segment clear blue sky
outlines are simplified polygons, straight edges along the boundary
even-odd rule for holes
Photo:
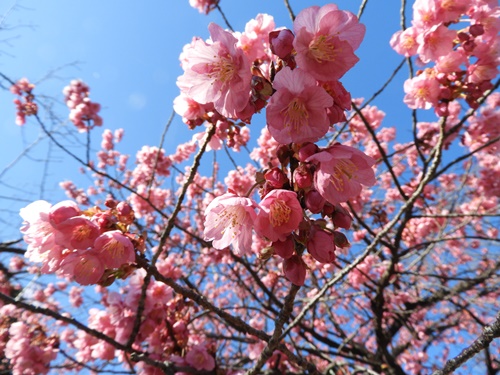
[[[13,29],[0,31],[0,71],[15,80],[25,76],[34,82],[41,81],[34,93],[52,96],[56,101],[54,109],[66,122],[68,113],[62,102],[62,89],[73,78],[82,78],[91,87],[91,99],[102,104],[101,114],[104,119],[104,127],[112,129],[125,128],[125,137],[120,150],[134,155],[143,144],[157,145],[164,126],[172,111],[172,101],[178,94],[176,79],[181,73],[178,57],[182,48],[193,36],[208,37],[207,25],[210,21],[226,26],[217,10],[206,17],[189,6],[188,0],[165,1],[161,0],[136,1],[110,0],[61,1],[57,0],[6,0],[0,3],[0,14],[6,15],[3,26],[8,25]],[[21,221],[16,212],[28,202],[42,197],[54,203],[65,198],[58,187],[58,182],[65,179],[80,179],[77,165],[56,149],[48,150],[46,142],[36,146],[30,154],[36,161],[24,157],[10,169],[5,170],[41,132],[31,120],[22,128],[14,125],[15,113],[12,95],[2,90],[0,96],[0,205],[4,227],[0,240],[14,238]],[[366,38],[357,53],[361,61],[341,80],[354,97],[370,97],[385,81],[402,58],[390,49],[388,40],[399,27],[399,0],[386,0],[369,2],[361,21],[367,25]],[[282,0],[263,0],[251,1],[221,0],[221,6],[235,31],[243,31],[245,23],[259,12],[274,15],[277,26],[292,26]],[[402,104],[402,83],[407,76],[406,67],[398,77],[399,83],[392,86],[375,102],[388,114],[384,126],[398,126],[401,135],[410,133],[407,111]],[[165,147],[169,153],[174,151],[176,144],[188,140],[192,135],[177,116],[172,126]],[[311,1],[292,0],[291,5],[297,14],[304,6],[323,5],[328,1]],[[336,2],[339,8],[357,12],[361,1],[343,0]],[[256,140],[264,123],[258,116],[250,129]],[[45,157],[51,157],[46,181],[42,180]],[[98,146],[101,130],[97,129],[94,145]],[[53,72],[50,78],[44,79],[49,72]],[[4,197],[13,197],[22,201],[8,199]]]

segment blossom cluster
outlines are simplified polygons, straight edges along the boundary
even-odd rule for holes
[[[134,212],[128,204],[110,199],[106,201],[107,209],[103,210],[97,207],[82,211],[74,201],[63,201],[54,205],[42,200],[36,201],[21,209],[20,214],[24,221],[21,231],[28,246],[25,256],[32,261],[42,263],[40,269],[41,273],[58,273],[72,278],[80,284],[85,285],[96,284],[109,285],[117,278],[127,277],[134,269],[133,265],[136,260],[136,251],[144,250],[143,239],[127,231],[134,218]]]
[[[181,54],[181,64],[186,73],[177,80],[183,97],[191,101],[191,109],[180,114],[185,118],[207,120],[206,112],[244,121],[255,112],[265,107],[268,133],[276,143],[273,148],[278,163],[256,175],[256,184],[259,188],[260,204],[251,198],[251,191],[242,194],[231,190],[213,199],[205,211],[204,236],[217,249],[225,249],[231,245],[237,254],[247,254],[251,252],[254,230],[258,237],[271,243],[258,256],[265,259],[275,254],[283,259],[283,270],[286,277],[298,286],[305,282],[306,268],[302,255],[305,249],[319,263],[334,263],[336,247],[349,247],[348,239],[336,228],[350,228],[351,216],[341,204],[360,195],[363,185],[370,186],[375,183],[373,167],[375,160],[355,148],[337,143],[326,147],[320,147],[314,144],[326,135],[332,125],[346,119],[344,111],[351,108],[350,95],[338,80],[359,60],[354,53],[363,39],[365,28],[352,13],[340,10],[336,5],[331,4],[323,7],[310,7],[297,14],[292,30],[275,28],[268,15],[259,15],[257,19],[248,23],[244,33],[239,34],[226,31],[214,24],[210,25],[211,40],[206,42],[196,38]],[[252,85],[257,79],[259,86]]]
[[[448,103],[458,98],[464,98],[471,108],[478,108],[477,99],[481,97],[485,91],[493,88],[492,80],[498,74],[500,31],[498,19],[499,6],[494,2],[481,0],[477,1],[464,0],[458,1],[418,0],[414,3],[412,25],[403,31],[396,32],[391,39],[391,46],[399,53],[408,57],[417,55],[419,64],[425,65],[432,63],[433,65],[422,70],[414,77],[405,82],[404,89],[406,94],[404,101],[411,108],[434,109],[439,116],[449,115]]]
[[[65,96],[65,102],[70,111],[69,118],[71,121],[77,128],[81,132],[85,132],[96,126],[101,126],[103,122],[102,118],[97,114],[100,110],[100,104],[90,100],[89,95],[89,87],[82,80],[72,80],[69,85],[64,88],[63,92]]]
[[[48,335],[47,332],[37,319],[32,316],[24,316],[22,321],[17,315],[14,305],[5,305],[0,307],[0,355],[8,359],[10,363],[13,374],[23,374],[30,375],[47,374],[50,369],[50,362],[55,359],[58,353],[59,340],[57,335]],[[1,362],[0,369],[5,370]]]
[[[13,85],[10,88],[11,93],[18,96],[18,98],[14,99],[14,103],[16,106],[16,124],[20,126],[24,125],[26,121],[26,116],[36,115],[38,111],[38,107],[34,100],[34,96],[31,91],[35,88],[35,85],[29,82],[27,78],[22,78]]]

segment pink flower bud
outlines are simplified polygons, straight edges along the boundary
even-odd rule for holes
[[[319,149],[317,145],[313,143],[307,142],[303,144],[298,153],[298,160],[302,162],[305,162],[307,158],[308,158],[318,152]]]
[[[311,228],[310,237],[307,243],[307,248],[309,253],[318,261],[322,263],[332,263],[336,258],[335,254],[335,250],[334,235],[331,233],[323,230],[313,225]]]
[[[484,32],[484,27],[480,24],[474,24],[469,27],[469,33],[474,37],[476,37],[482,35]]]
[[[316,190],[309,190],[305,195],[304,201],[307,208],[311,213],[315,214],[320,213],[323,209],[325,205],[326,201]]]
[[[352,222],[352,218],[347,210],[342,207],[341,205],[335,205],[335,210],[332,214],[332,221],[335,227],[339,227],[345,229],[350,229]]]
[[[333,234],[334,238],[334,242],[336,246],[341,248],[345,248],[350,246],[350,244],[347,238],[343,233],[336,231],[334,231]]]
[[[304,285],[305,278],[306,274],[306,267],[301,257],[297,255],[293,255],[293,256],[283,261],[283,270],[285,277],[295,285],[300,286]]]
[[[288,184],[288,179],[284,172],[280,169],[276,167],[274,167],[266,172],[264,176],[266,180],[272,187],[277,188],[282,188],[287,182]]]
[[[302,164],[294,170],[293,178],[294,176],[294,182],[298,188],[302,189],[306,189],[311,187],[313,183],[313,175],[309,168],[306,165]]]
[[[276,55],[282,59],[286,59],[292,52],[293,46],[294,35],[291,30],[285,29],[273,31],[269,33],[269,40],[270,46],[272,53]]]

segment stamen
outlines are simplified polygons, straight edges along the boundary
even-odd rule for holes
[[[271,203],[270,208],[270,222],[273,227],[277,227],[288,222],[290,218],[291,208],[287,206],[283,200],[277,199]]]
[[[331,36],[320,35],[313,40],[309,45],[309,50],[312,56],[317,62],[321,63],[325,61],[334,61],[338,52],[335,48],[334,44],[332,43]]]

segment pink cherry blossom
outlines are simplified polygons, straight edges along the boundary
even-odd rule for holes
[[[398,53],[407,57],[417,54],[417,50],[419,46],[417,40],[418,32],[418,28],[410,27],[403,31],[397,31],[392,37],[390,41],[391,47]]]
[[[429,109],[437,105],[440,93],[439,88],[439,83],[433,75],[425,71],[421,74],[405,81],[404,86],[404,90],[406,94],[403,100],[407,104],[409,108],[415,109],[420,108],[425,109]]]
[[[364,36],[365,26],[359,23],[355,15],[347,11],[338,10],[337,5],[329,4],[322,7],[314,6],[305,9],[298,14],[294,22],[293,27],[296,36],[294,40],[294,47],[297,53],[296,58],[298,65],[319,80],[335,80],[340,78],[360,60],[354,55],[354,51],[358,48]]]
[[[333,106],[333,99],[323,88],[316,85],[316,80],[309,74],[301,69],[292,70],[288,67],[284,67],[276,76],[273,85],[276,90],[269,102],[266,112],[267,125],[270,133],[279,143],[285,144],[292,143],[315,142],[325,135],[328,130],[330,123],[327,114],[327,108]]]
[[[207,207],[205,211],[205,227],[204,234],[205,240],[212,241],[212,246],[217,249],[221,250],[232,244],[236,253],[241,254],[248,253],[251,247],[252,239],[252,230],[254,221],[256,217],[255,208],[256,204],[251,199],[239,196],[231,192],[228,192],[214,199]]]
[[[251,78],[250,63],[243,51],[236,46],[237,40],[230,32],[225,31],[218,25],[211,23],[209,29],[212,40],[208,43],[200,39],[196,40],[185,50],[183,54],[185,71],[183,75],[178,78],[177,83],[181,91],[198,103],[203,104],[213,103],[216,110],[226,117],[235,119],[237,112],[242,111],[248,103],[251,89]]]
[[[119,231],[115,230],[106,232],[97,237],[93,245],[94,250],[99,254],[104,265],[108,268],[118,268],[126,263],[131,263],[135,261],[135,256],[134,247],[131,241]]]
[[[75,281],[82,285],[89,285],[96,284],[100,280],[104,273],[105,267],[102,261],[102,256],[93,250],[89,250],[85,251],[79,251],[69,254],[64,260],[61,265],[62,271],[66,274],[74,277]]]
[[[207,351],[206,347],[203,345],[194,345],[187,353],[185,359],[187,364],[193,367],[197,370],[201,370],[212,371],[215,367],[215,362],[213,357]]]
[[[265,60],[269,60],[269,34],[275,27],[274,18],[267,14],[258,14],[255,18],[247,22],[244,32],[239,36],[238,47],[244,51],[250,62],[258,59]]]
[[[260,209],[255,222],[255,229],[257,234],[274,242],[278,241],[285,241],[288,235],[292,232],[297,229],[303,218],[303,212],[295,192],[281,189],[276,189],[268,193],[263,199],[259,205]]]
[[[58,203],[52,206],[49,212],[49,220],[52,225],[57,228],[57,225],[70,218],[76,216],[78,216],[82,213],[75,201],[66,200]]]
[[[446,55],[452,51],[453,46],[453,42],[457,34],[455,30],[451,30],[443,25],[436,25],[417,36],[418,47],[417,52],[423,62],[435,61],[440,57]]]
[[[361,184],[368,186],[372,186],[375,182],[375,176],[372,167],[376,161],[359,150],[345,145],[336,144],[308,158],[308,162],[318,163],[318,168],[315,174],[315,185],[318,192],[329,202],[334,205],[344,202],[359,195],[362,189]]]
[[[70,218],[59,224],[58,224],[56,236],[56,243],[61,246],[71,249],[77,249],[84,250],[92,246],[95,240],[99,235],[99,227],[84,216],[76,216]]]

